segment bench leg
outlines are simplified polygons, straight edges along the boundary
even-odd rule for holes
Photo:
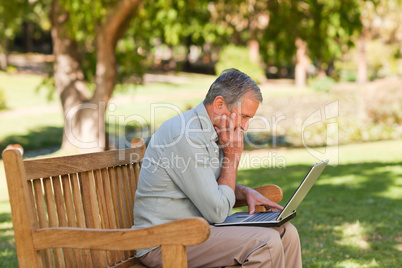
[[[163,267],[166,268],[187,268],[187,260],[186,247],[181,245],[162,245],[162,257]]]

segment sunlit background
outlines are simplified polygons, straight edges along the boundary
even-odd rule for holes
[[[245,149],[238,181],[250,186],[273,183],[283,187],[285,201],[312,164],[329,157],[331,164],[307,198],[294,221],[300,232],[303,250],[304,267],[396,267],[402,263],[402,216],[400,208],[402,199],[402,0],[260,0],[234,1],[175,0],[136,1],[102,0],[87,1],[75,0],[0,0],[0,149],[22,146],[25,158],[44,157],[130,147],[131,138],[141,137],[147,140],[163,121],[200,104],[216,76],[225,68],[237,68],[252,77],[260,86],[264,100],[245,135]],[[3,163],[0,158],[0,267],[18,267]]]

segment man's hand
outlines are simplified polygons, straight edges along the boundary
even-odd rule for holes
[[[243,133],[240,126],[235,126],[236,114],[232,113],[229,119],[224,113],[221,117],[220,122],[220,127],[215,127],[216,132],[217,131],[219,143],[223,151],[224,156],[232,160],[235,159],[240,159],[240,156],[243,150]]]
[[[216,132],[217,130],[219,144],[222,149],[224,156],[222,163],[222,169],[221,174],[218,180],[218,185],[226,185],[230,187],[234,192],[235,190],[238,166],[243,149],[243,133],[240,127],[235,127],[235,118],[236,114],[232,113],[230,119],[226,115],[222,115],[220,119],[220,124],[219,128],[215,127]]]
[[[255,212],[255,207],[259,205],[260,205],[264,206],[267,210],[271,210],[275,211],[279,210],[283,210],[283,207],[271,201],[265,197],[255,190],[245,186],[241,185],[236,185],[236,199],[241,199],[246,200],[247,203],[249,208],[249,214],[254,214]]]

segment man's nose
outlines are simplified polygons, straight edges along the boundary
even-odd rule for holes
[[[247,131],[248,129],[249,124],[249,120],[244,121],[246,122],[241,122],[240,126],[243,131]]]

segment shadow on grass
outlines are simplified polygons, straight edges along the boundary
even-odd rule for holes
[[[0,215],[0,267],[18,267],[17,255],[15,246],[14,231],[13,233],[11,214],[8,212],[2,212]]]
[[[402,258],[400,252],[402,236],[401,225],[402,227],[401,194],[400,183],[398,179],[402,177],[402,168],[400,164],[374,162],[376,163],[352,164],[340,165],[336,167],[327,167],[301,205],[298,210],[298,216],[291,221],[298,228],[301,239],[303,254],[303,267],[385,266],[396,267],[402,263]],[[254,187],[266,184],[276,184],[280,186],[285,194],[281,204],[284,206],[308,171],[311,166],[303,165],[295,165],[282,169],[265,169],[243,170],[239,172],[238,182]]]
[[[303,253],[303,267],[398,267],[402,261],[400,250],[402,242],[402,222],[400,177],[402,177],[402,165],[395,163],[385,163],[376,162],[360,164],[347,164],[334,167],[328,166],[318,180],[299,208],[298,216],[291,221],[298,228],[301,240]],[[284,198],[281,204],[285,204],[310,168],[308,165],[293,165],[283,169],[271,169],[267,168],[244,170],[239,171],[238,182],[253,187],[268,184],[275,184],[280,185],[284,193]],[[17,267],[17,260],[11,223],[11,214],[7,213],[0,213],[0,267]]]
[[[14,135],[5,137],[3,140],[0,140],[0,151],[2,151],[10,144],[19,144],[23,147],[25,152],[34,151],[37,152],[30,152],[27,156],[24,152],[24,156],[32,157],[43,154],[48,154],[56,151],[59,149],[62,142],[63,132],[63,128],[61,127],[45,126],[47,127],[41,127],[30,130],[27,134],[23,135]]]

